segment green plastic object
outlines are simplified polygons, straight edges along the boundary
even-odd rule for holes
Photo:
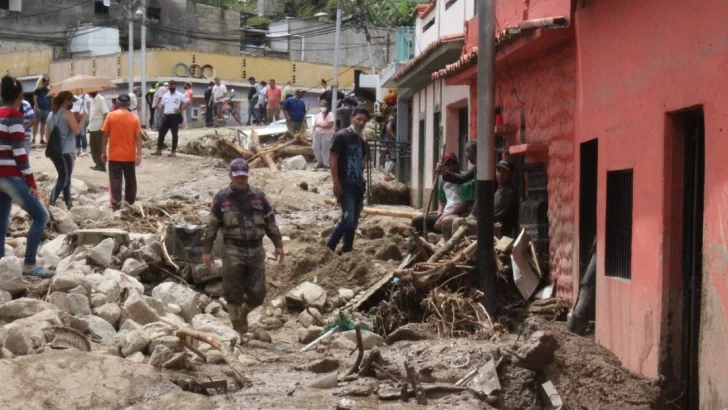
[[[354,321],[346,316],[344,312],[341,312],[337,315],[327,323],[326,322],[325,329],[328,331],[332,329],[336,329],[336,331],[344,331],[353,330],[355,325]],[[360,329],[369,331],[371,329],[365,324],[360,322]]]

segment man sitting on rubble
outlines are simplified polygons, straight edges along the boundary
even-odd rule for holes
[[[454,220],[459,217],[464,216],[471,212],[474,196],[473,180],[459,185],[442,180],[438,187],[438,194],[439,208],[437,212],[430,212],[427,216],[419,215],[413,218],[411,225],[421,236],[426,222],[428,232],[442,233],[446,241],[452,236],[452,225]],[[443,155],[442,165],[447,171],[456,174],[460,173],[460,165],[456,155],[450,152],[448,152]]]

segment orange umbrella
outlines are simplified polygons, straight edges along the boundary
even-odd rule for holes
[[[76,75],[60,82],[53,84],[49,93],[50,96],[54,96],[65,91],[69,91],[75,95],[85,94],[91,92],[98,92],[117,88],[118,87],[105,78],[85,75]]]

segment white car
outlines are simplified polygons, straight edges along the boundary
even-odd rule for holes
[[[282,120],[276,121],[263,128],[257,129],[255,130],[260,139],[262,143],[270,137],[273,137],[281,135],[287,131],[286,119]],[[310,130],[313,128],[315,117],[314,115],[306,115],[306,128]],[[250,136],[250,129],[245,129],[247,130],[242,130],[243,134],[248,137]]]

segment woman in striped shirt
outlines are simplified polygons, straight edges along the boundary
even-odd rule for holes
[[[49,219],[48,213],[39,200],[37,188],[30,166],[27,153],[25,149],[24,120],[23,115],[19,110],[22,104],[23,92],[20,82],[9,76],[4,76],[0,81],[0,94],[4,104],[0,109],[0,258],[4,257],[5,237],[10,225],[10,215],[13,201],[17,203],[32,217],[32,223],[28,233],[26,251],[22,275],[27,276],[35,276],[45,278],[53,276],[54,272],[47,270],[36,264],[36,254],[42,238],[44,229]]]

